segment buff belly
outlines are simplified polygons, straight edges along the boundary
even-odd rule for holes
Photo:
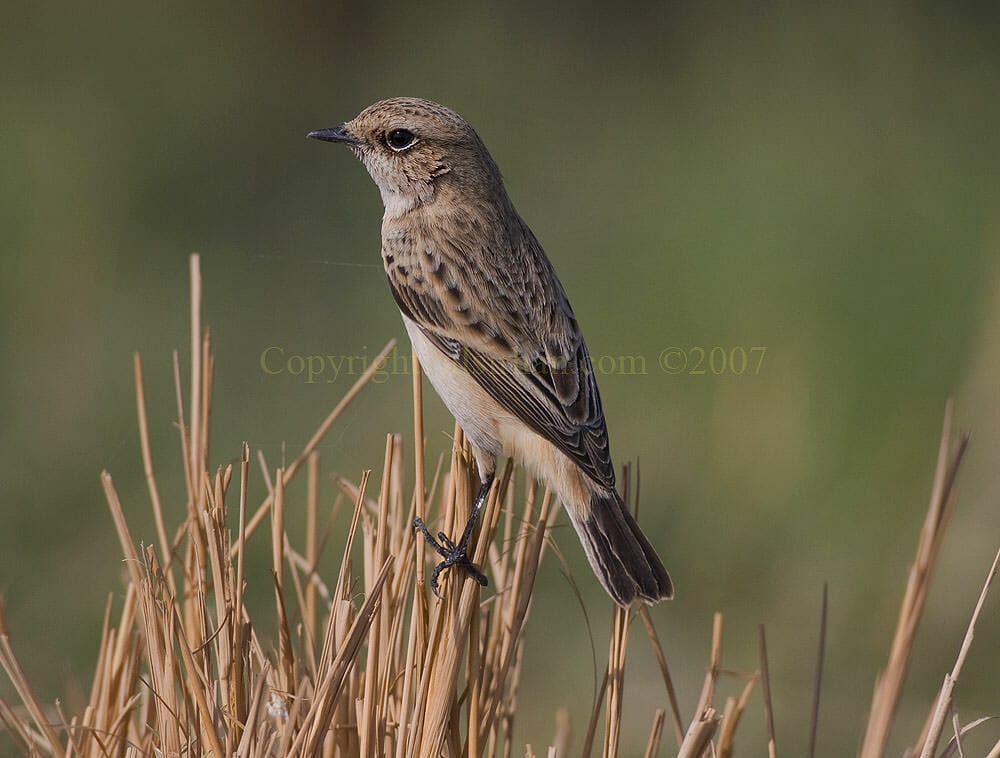
[[[426,375],[448,409],[460,424],[472,446],[481,475],[485,476],[495,470],[496,460],[501,455],[512,457],[553,490],[561,499],[574,521],[589,514],[591,497],[597,488],[567,456],[499,404],[460,366],[441,353],[427,338],[416,324],[404,315],[403,320],[414,351]]]

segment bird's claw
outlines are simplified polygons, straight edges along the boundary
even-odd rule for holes
[[[431,576],[430,583],[433,594],[440,599],[443,599],[439,591],[439,575],[446,569],[452,566],[460,566],[481,586],[488,587],[488,579],[470,560],[467,554],[468,540],[464,539],[457,544],[442,532],[438,532],[438,539],[433,538],[422,519],[415,517],[412,523],[413,527],[421,532],[425,540],[444,560],[437,564]]]

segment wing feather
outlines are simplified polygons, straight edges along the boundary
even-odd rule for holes
[[[613,489],[614,481],[606,424],[589,354],[562,287],[530,231],[524,242],[510,257],[521,265],[486,271],[467,265],[450,267],[453,277],[460,273],[465,281],[436,281],[431,277],[415,288],[410,277],[395,275],[391,266],[387,271],[391,291],[402,312],[416,324],[441,353],[463,368],[506,409],[576,462],[595,483]],[[448,245],[442,254],[466,264],[491,256],[470,257]],[[474,293],[475,297],[455,298],[455,292]]]

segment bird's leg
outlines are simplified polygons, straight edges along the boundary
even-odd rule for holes
[[[492,471],[482,483],[479,491],[473,503],[472,509],[461,538],[459,542],[455,547],[456,551],[464,555],[467,550],[474,529],[480,513],[488,497],[490,489],[496,475]],[[481,583],[485,586],[485,581]]]
[[[438,590],[438,579],[441,572],[454,565],[459,565],[474,578],[477,583],[484,587],[488,585],[488,581],[484,574],[469,560],[467,553],[472,534],[481,511],[487,499],[495,474],[491,472],[483,482],[473,504],[471,512],[461,537],[457,544],[440,531],[436,539],[432,536],[422,519],[416,516],[413,521],[413,526],[421,532],[426,542],[444,559],[435,567],[430,580],[431,588],[436,597],[441,597]]]

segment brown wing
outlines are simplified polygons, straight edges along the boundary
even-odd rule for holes
[[[615,477],[611,461],[605,420],[589,354],[564,292],[552,268],[529,231],[515,251],[502,259],[509,265],[493,266],[489,254],[466,255],[450,241],[439,244],[432,254],[443,257],[454,270],[446,277],[421,276],[416,286],[410,270],[401,275],[390,265],[387,270],[391,291],[402,312],[422,329],[426,336],[444,355],[464,368],[501,405],[577,463],[598,484],[613,489]]]

